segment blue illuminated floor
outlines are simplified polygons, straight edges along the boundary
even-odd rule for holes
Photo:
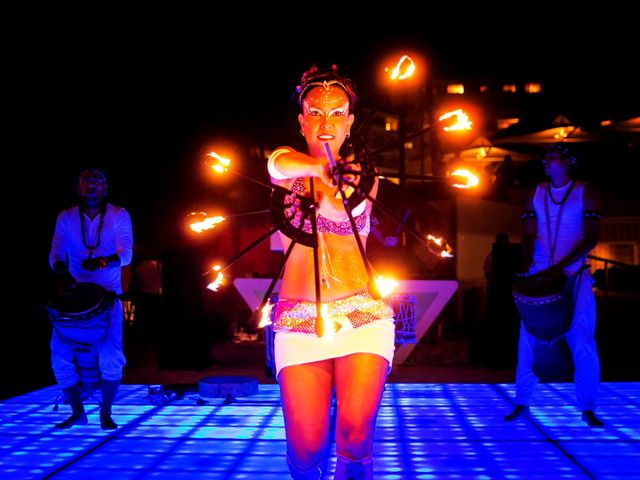
[[[506,424],[501,417],[512,409],[513,384],[389,384],[383,399],[375,439],[375,461],[376,479],[448,479],[543,478],[547,480],[566,478],[640,478],[640,383],[606,383],[601,386],[599,414],[606,424],[605,429],[591,429],[584,424],[573,404],[573,384],[544,384],[537,389],[532,419]],[[222,399],[206,399],[208,404],[198,405],[195,396],[187,396],[163,406],[149,405],[145,385],[123,385],[114,408],[114,418],[121,426],[117,431],[105,432],[99,429],[96,401],[87,401],[89,424],[57,432],[51,426],[69,416],[69,405],[61,405],[58,412],[51,411],[59,390],[52,386],[0,402],[0,478],[4,480],[46,478],[75,479],[287,479],[284,432],[277,385],[259,385],[259,393],[225,406]],[[332,478],[334,448],[325,468],[327,480]]]

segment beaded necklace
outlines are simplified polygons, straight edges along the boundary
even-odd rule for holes
[[[547,184],[547,191],[548,195],[545,195],[545,212],[547,227],[547,234],[550,251],[550,266],[555,264],[555,253],[560,223],[565,203],[569,195],[575,184],[575,180],[572,180],[570,185],[560,202],[555,201],[551,193],[551,180]],[[553,203],[560,206],[559,210],[558,210],[556,219],[555,230],[552,237],[548,200],[549,197]]]
[[[559,202],[554,199],[552,194],[551,191],[551,182],[550,180],[547,184],[547,191],[550,198],[554,204],[559,205],[563,204],[567,199],[569,194],[571,191],[575,183],[575,180],[571,180],[571,184],[563,196],[563,197]]]
[[[86,232],[84,218],[81,206],[78,209],[80,220],[82,236],[82,241],[85,248],[89,249],[89,253],[88,258],[92,258],[93,251],[99,247],[101,238],[101,232],[103,227],[106,205],[104,205],[100,212],[100,219],[97,232],[97,237],[95,245],[89,245],[86,238]]]

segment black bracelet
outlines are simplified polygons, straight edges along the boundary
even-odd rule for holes
[[[583,212],[583,219],[598,219],[598,220],[602,218],[602,216],[601,212],[593,210],[586,210],[584,211]]]

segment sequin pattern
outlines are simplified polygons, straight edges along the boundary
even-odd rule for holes
[[[331,233],[344,236],[353,234],[351,225],[348,219],[340,222],[333,221],[319,214],[317,220],[318,233]],[[367,236],[370,231],[370,217],[366,211],[354,218],[359,234]],[[293,195],[288,195],[286,201],[289,203],[294,203],[295,196],[293,194],[304,195],[305,191],[302,178],[297,178],[292,186]],[[287,216],[294,215],[290,222],[295,228],[300,225],[302,213],[297,208],[295,204],[286,209]],[[311,223],[308,219],[304,221],[303,231],[309,234],[312,230]]]
[[[342,325],[357,328],[377,320],[394,317],[394,312],[391,306],[384,300],[375,300],[366,292],[361,292],[345,298],[323,303],[327,317]],[[275,316],[273,326],[275,332],[289,332],[311,334],[315,334],[316,308],[315,302],[289,299],[280,299],[275,309]]]

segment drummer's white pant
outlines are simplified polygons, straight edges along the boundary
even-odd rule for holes
[[[122,376],[122,370],[126,362],[123,350],[122,328],[123,324],[123,310],[121,301],[116,299],[107,314],[108,327],[104,340],[98,344],[98,360],[101,379],[109,381],[119,381]],[[75,360],[76,348],[63,340],[57,333],[54,327],[50,344],[52,369],[57,382],[62,389],[75,385],[78,381],[77,366]]]
[[[574,384],[578,406],[582,410],[593,410],[596,406],[596,399],[600,378],[600,367],[597,347],[595,341],[596,311],[595,297],[592,289],[594,283],[589,271],[585,269],[580,283],[572,325],[566,335],[566,340],[571,351],[574,365]],[[533,394],[539,379],[534,374],[532,369],[534,358],[534,338],[530,336],[521,321],[520,335],[518,349],[518,362],[516,370],[516,404],[530,405]]]

